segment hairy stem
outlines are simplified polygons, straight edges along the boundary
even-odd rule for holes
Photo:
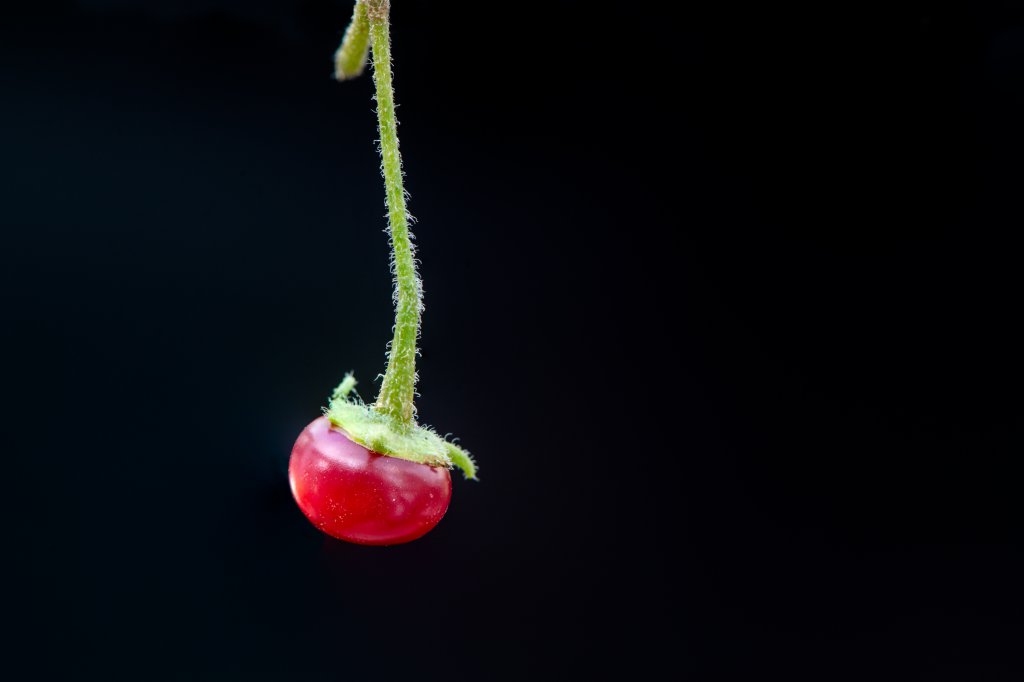
[[[416,270],[404,189],[393,90],[388,16],[391,3],[387,0],[361,0],[360,5],[365,3],[371,39],[382,165],[390,229],[395,289],[396,316],[393,340],[389,350],[388,363],[375,409],[405,424],[414,424],[414,404],[416,346],[422,306],[421,285]]]
[[[342,43],[334,55],[335,73],[335,78],[340,81],[359,76],[364,70],[368,55],[369,47],[369,25],[365,0],[358,0],[355,5],[352,19],[344,35]]]

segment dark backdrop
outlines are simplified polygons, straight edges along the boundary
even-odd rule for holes
[[[1021,353],[1020,315],[1024,92],[1024,14],[1019,3],[831,5],[815,10],[727,5],[666,15],[666,4],[395,2],[394,47],[402,142],[426,289],[419,409],[423,421],[459,435],[481,462],[481,482],[458,481],[443,524],[419,542],[384,550],[338,543],[313,530],[291,501],[285,471],[291,443],[348,369],[372,397],[392,319],[370,79],[334,84],[330,59],[351,9],[347,1],[37,1],[5,5],[0,26],[3,411],[5,613],[16,633],[3,664],[21,670],[14,679],[573,679],[603,671],[637,679],[1010,680],[1022,674]]]

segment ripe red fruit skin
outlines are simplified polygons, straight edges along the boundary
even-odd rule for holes
[[[417,539],[436,526],[447,510],[453,492],[449,470],[376,453],[351,440],[343,430],[335,426],[325,417],[320,417],[306,427],[295,442],[289,462],[289,480],[293,496],[301,510],[317,528],[336,538],[363,545],[394,545]]]

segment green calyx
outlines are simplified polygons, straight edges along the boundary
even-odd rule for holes
[[[362,402],[352,391],[356,383],[355,379],[350,373],[334,391],[325,413],[332,424],[344,430],[351,439],[374,452],[432,466],[458,467],[467,479],[477,480],[477,468],[469,452],[440,436],[430,428],[413,423],[404,423]]]

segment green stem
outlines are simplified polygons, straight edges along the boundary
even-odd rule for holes
[[[422,287],[416,271],[413,246],[410,232],[399,149],[392,78],[388,15],[390,7],[390,0],[361,0],[360,4],[365,4],[369,25],[373,57],[373,74],[375,83],[382,169],[385,184],[392,250],[392,268],[395,279],[396,316],[393,340],[390,347],[386,372],[374,408],[403,424],[413,425],[415,414],[413,402],[416,374],[415,370],[416,348],[422,305]]]
[[[335,54],[335,78],[340,81],[359,76],[364,71],[369,49],[369,27],[365,0],[358,0],[355,5],[352,19],[344,35],[342,43]]]

